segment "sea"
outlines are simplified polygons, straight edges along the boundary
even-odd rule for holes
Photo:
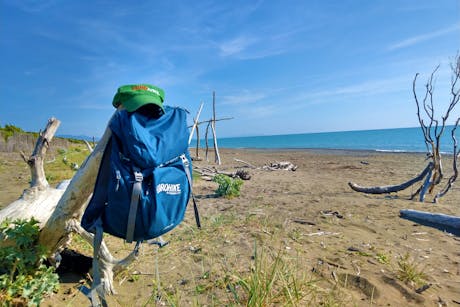
[[[402,128],[371,130],[332,132],[310,133],[259,136],[218,138],[218,146],[221,148],[243,148],[266,149],[327,149],[350,150],[358,150],[388,152],[427,152],[427,147],[424,140],[423,133],[420,127]],[[442,153],[452,153],[454,143],[451,134],[453,126],[446,126],[445,130],[441,138],[441,144],[440,148]],[[460,128],[455,133],[457,139],[460,141]],[[204,148],[205,142],[202,138],[199,143]],[[212,140],[208,140],[209,147],[213,146]],[[192,148],[196,146],[196,140],[191,144]]]

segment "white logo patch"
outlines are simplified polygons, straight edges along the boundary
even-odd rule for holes
[[[161,96],[158,90],[151,88],[147,88],[147,91],[151,92],[159,96]]]
[[[161,183],[156,186],[156,193],[159,194],[163,192],[170,195],[176,195],[181,193],[181,189],[180,184],[173,184],[165,183]]]

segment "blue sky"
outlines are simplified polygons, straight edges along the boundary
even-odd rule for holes
[[[195,114],[201,101],[205,103],[201,119],[209,119],[212,112],[212,90],[216,91],[217,117],[232,116],[234,120],[218,122],[218,136],[242,136],[408,127],[418,126],[412,90],[412,82],[416,72],[421,73],[419,90],[437,64],[441,65],[436,83],[436,97],[441,112],[448,100],[450,73],[449,64],[460,48],[460,1],[456,0],[294,1],[128,1],[0,0],[0,125],[15,124],[29,131],[37,131],[44,127],[48,118],[54,116],[62,121],[58,134],[100,136],[114,110],[111,102],[118,85],[144,83],[156,84],[166,90],[166,104],[183,106]]]

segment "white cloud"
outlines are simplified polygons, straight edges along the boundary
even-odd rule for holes
[[[267,94],[259,93],[255,93],[247,91],[241,92],[243,93],[232,95],[226,95],[221,98],[221,103],[224,105],[235,105],[248,104],[252,104],[265,98]]]
[[[460,24],[457,24],[452,26],[439,30],[433,32],[415,36],[410,38],[408,38],[399,42],[394,43],[387,48],[387,50],[391,51],[403,48],[409,47],[413,45],[415,45],[421,42],[427,41],[444,35],[448,34],[452,32],[456,32],[460,30]]]
[[[228,40],[220,44],[219,48],[220,50],[220,55],[226,57],[226,56],[230,56],[241,53],[242,52],[247,49],[250,45],[254,44],[256,40],[252,38],[245,36],[240,36],[229,40]]]

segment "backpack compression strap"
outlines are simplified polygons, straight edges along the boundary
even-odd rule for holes
[[[133,187],[131,198],[130,207],[127,224],[126,242],[129,243],[133,242],[135,226],[137,211],[141,193],[142,193],[142,186],[143,176],[139,169],[134,168],[134,173],[135,181]]]
[[[184,153],[180,157],[184,166],[185,172],[189,183],[193,204],[194,208],[194,212],[196,223],[198,228],[202,228],[201,227],[200,219],[195,197],[193,191],[192,184],[193,186],[192,176],[190,170],[190,163]]]
[[[95,224],[95,232],[93,240],[93,259],[92,263],[93,267],[93,281],[91,289],[89,296],[92,306],[101,306],[106,307],[108,306],[105,297],[102,280],[101,279],[99,267],[99,261],[100,255],[99,255],[101,244],[102,244],[103,236],[102,222],[99,217]]]

